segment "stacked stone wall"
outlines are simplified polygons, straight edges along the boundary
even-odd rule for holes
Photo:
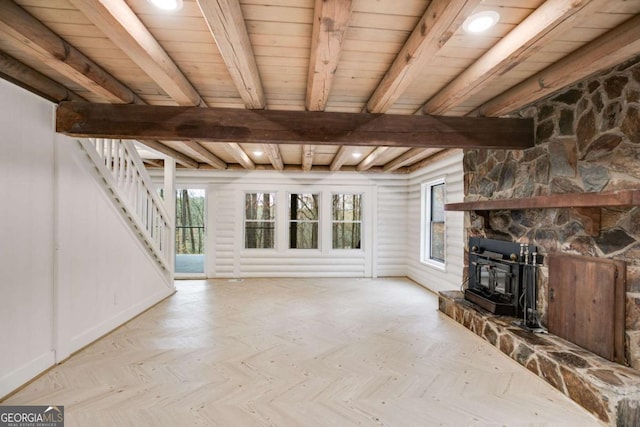
[[[466,150],[464,160],[466,201],[528,197],[541,195],[609,191],[624,189],[640,189],[640,56],[606,72],[580,82],[553,96],[519,112],[517,116],[534,118],[536,130],[535,147],[525,150]],[[467,235],[535,244],[541,253],[560,252],[623,260],[627,263],[626,338],[625,355],[630,366],[640,370],[640,206],[629,208],[602,208],[600,233],[591,236],[585,222],[590,220],[570,209],[540,209],[491,212],[486,224],[484,218],[471,211],[467,217]],[[539,270],[539,309],[545,322],[547,306],[548,271],[546,266]]]

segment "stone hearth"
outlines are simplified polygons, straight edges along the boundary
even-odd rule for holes
[[[604,359],[554,335],[532,333],[513,325],[515,319],[511,317],[494,315],[465,300],[462,293],[458,291],[446,291],[439,294],[439,310],[491,344],[566,395],[609,425],[626,426],[640,426],[640,372]]]

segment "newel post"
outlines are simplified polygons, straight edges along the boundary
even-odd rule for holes
[[[164,185],[163,189],[164,193],[164,201],[167,212],[169,216],[170,227],[170,235],[168,239],[169,257],[169,263],[172,279],[175,274],[175,223],[176,201],[176,162],[174,158],[165,157],[164,162]]]

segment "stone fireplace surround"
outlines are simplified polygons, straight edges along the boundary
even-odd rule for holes
[[[620,425],[640,425],[640,206],[629,208],[602,208],[600,231],[594,236],[587,223],[588,219],[569,209],[493,210],[486,219],[472,211],[465,216],[467,235],[534,244],[544,256],[557,251],[588,256],[624,260],[627,265],[626,320],[625,325],[625,357],[629,367],[611,363],[556,337],[535,335],[516,330],[505,320],[477,310],[458,295],[445,292],[441,296],[441,310],[493,344],[608,423]],[[465,201],[522,198],[544,195],[640,189],[640,56],[612,69],[578,83],[519,112],[516,116],[535,118],[536,142],[534,147],[526,150],[466,150],[464,155]],[[548,269],[546,265],[541,268],[538,283],[538,308],[546,322],[548,283]]]
[[[602,358],[554,335],[532,333],[513,325],[514,318],[494,315],[465,300],[461,291],[441,291],[439,297],[439,310],[496,347],[508,356],[540,377],[606,423],[619,426],[640,426],[640,372]]]

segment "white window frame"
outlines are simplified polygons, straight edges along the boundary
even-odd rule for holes
[[[360,191],[333,191],[331,195],[329,202],[331,212],[330,217],[329,233],[331,236],[331,243],[330,248],[334,251],[364,251],[364,231],[365,209],[366,198],[364,193]],[[336,220],[333,216],[333,197],[336,195],[359,195],[361,204],[360,211],[361,216],[359,221],[342,221]],[[336,223],[351,223],[360,225],[360,248],[333,248],[333,225]]]
[[[242,249],[249,251],[276,251],[278,247],[278,224],[279,220],[278,209],[279,204],[277,191],[251,191],[247,190],[243,192],[242,207],[242,214],[243,218],[242,227],[243,232],[242,237]],[[270,194],[274,197],[275,209],[275,216],[273,220],[247,220],[246,215],[246,196],[249,194]],[[274,225],[274,244],[273,248],[246,248],[246,226],[247,222],[272,222]]]
[[[286,207],[287,215],[285,220],[286,222],[286,246],[288,251],[322,251],[323,243],[323,232],[324,234],[322,214],[323,200],[324,202],[323,192],[315,189],[302,189],[297,191],[287,191],[287,198]],[[291,220],[291,194],[304,194],[317,195],[318,197],[317,207],[318,215],[318,219],[313,221],[307,220],[308,221]],[[318,236],[317,239],[317,248],[290,248],[291,230],[291,222],[302,223],[317,223]]]
[[[420,251],[420,262],[426,265],[442,270],[446,270],[446,256],[447,252],[446,237],[446,212],[445,215],[445,238],[444,243],[445,261],[441,261],[431,258],[431,208],[432,202],[431,198],[432,188],[435,186],[445,184],[445,200],[446,198],[446,181],[445,177],[441,177],[421,184],[421,228]]]
[[[176,199],[175,209],[177,209],[177,190],[200,190],[204,191],[204,216],[203,223],[204,227],[203,232],[203,252],[204,258],[203,273],[176,272],[174,264],[174,278],[179,279],[197,279],[206,278],[208,274],[209,256],[209,239],[208,235],[209,229],[209,209],[210,191],[208,186],[195,184],[191,185],[187,184],[176,184],[175,188],[173,189]],[[177,254],[177,249],[174,244],[174,261]],[[177,229],[174,227],[174,242],[177,235]],[[177,216],[175,211],[174,214],[174,221],[177,221]]]

